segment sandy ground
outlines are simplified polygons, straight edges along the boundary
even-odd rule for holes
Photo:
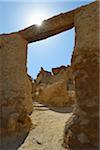
[[[24,142],[18,150],[64,150],[64,149],[61,145],[63,136],[63,132],[65,123],[72,114],[72,110],[69,108],[49,108],[40,104],[36,102],[34,102],[34,110],[31,116],[31,118],[34,125],[35,122],[35,128],[33,128],[30,132],[28,136]]]

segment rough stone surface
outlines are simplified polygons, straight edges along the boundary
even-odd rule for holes
[[[76,100],[77,105],[73,115],[70,119],[66,124],[65,129],[65,135],[64,144],[67,148],[68,145],[72,150],[98,150],[99,148],[99,138],[98,140],[99,134],[99,116],[98,118],[99,112],[99,83],[99,63],[98,56],[99,58],[98,39],[97,15],[97,11],[96,2],[85,7],[81,7],[83,8],[79,10],[81,11],[77,11],[74,17],[74,21],[76,34],[75,38],[76,38],[75,46],[72,61],[73,74],[74,72],[76,87],[75,85],[76,91]]]
[[[66,70],[66,66],[59,66],[61,67],[53,68],[52,69],[52,73],[55,75],[59,73],[60,71],[65,70]]]
[[[37,76],[35,80],[34,80],[36,84],[45,83],[49,82],[48,81],[51,77],[51,72],[49,72],[43,69],[45,68],[41,67],[41,69]]]
[[[43,87],[43,90],[39,88],[40,92],[40,93],[38,97],[38,101],[43,102],[41,103],[47,104],[53,106],[65,106],[73,103],[72,101],[68,96],[67,88],[66,87],[66,82],[64,80],[60,80],[62,81],[56,82],[55,83],[45,87],[44,89]]]
[[[58,15],[43,21],[43,26],[38,27],[37,25],[34,25],[27,28],[18,32],[22,37],[28,41],[28,43],[34,42],[40,40],[44,39],[57,34],[72,28],[74,25],[74,11],[76,10],[72,10],[72,11],[64,13],[62,13]]]
[[[6,135],[4,136],[11,134],[11,133],[17,135],[18,133],[27,132],[29,132],[28,131],[30,127],[30,120],[28,116],[28,114],[32,112],[32,97],[31,92],[32,88],[26,72],[27,71],[26,68],[27,45],[27,41],[23,39],[22,38],[21,36],[15,33],[16,34],[1,35],[0,38],[0,137]],[[2,144],[4,142],[0,140],[0,144]]]
[[[75,88],[74,81],[72,73],[71,67],[67,66],[69,67],[63,67],[53,68],[53,71],[57,73],[52,74],[52,73],[45,71],[42,69],[38,75],[34,83],[33,84],[33,100],[36,100],[45,104],[53,106],[57,106],[61,107],[71,105],[74,103],[75,99]]]

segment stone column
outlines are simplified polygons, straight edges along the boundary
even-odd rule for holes
[[[97,24],[98,20],[97,13],[97,8],[96,3],[95,3],[82,8],[81,10],[76,12],[74,19],[75,29],[76,33],[75,40],[75,46],[73,55],[72,60],[73,73],[75,78],[76,86],[76,92],[77,98],[76,103],[76,107],[74,111],[73,115],[66,124],[65,128],[64,147],[68,147],[72,150],[98,150],[99,148],[99,116],[98,118],[99,112],[99,63],[98,59],[99,55],[98,38],[98,28]]]
[[[2,136],[2,139],[4,135],[5,139],[7,135],[9,137],[12,135],[10,134],[16,135],[16,139],[17,141],[18,134],[23,134],[26,132],[28,132],[31,124],[30,120],[28,116],[29,113],[32,112],[32,103],[31,88],[31,84],[28,79],[26,69],[27,49],[27,41],[22,38],[19,34],[15,33],[11,34],[8,34],[0,35],[0,144],[4,143],[3,142],[1,139]],[[5,140],[4,142],[6,142],[6,139],[3,140]]]

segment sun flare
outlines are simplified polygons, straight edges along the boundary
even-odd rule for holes
[[[42,23],[43,19],[41,18],[36,18],[34,22],[34,24],[38,25],[38,26],[42,25]]]
[[[48,18],[47,17],[45,14],[41,13],[34,13],[33,15],[29,20],[29,24],[32,25],[36,25],[41,26],[43,21]]]

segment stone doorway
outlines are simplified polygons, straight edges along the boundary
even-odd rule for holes
[[[54,36],[50,38],[48,38],[42,41],[38,41],[34,43],[32,43],[28,45],[27,60],[27,71],[30,76],[34,79],[35,79],[41,68],[42,67],[46,70],[50,72],[52,71],[52,68],[61,67],[59,66],[65,65],[63,66],[71,65],[71,59],[75,43],[75,28],[73,28],[69,30]]]
[[[72,68],[75,79],[75,86],[77,98],[76,103],[76,107],[74,111],[73,115],[67,123],[66,123],[64,139],[64,146],[67,148],[71,148],[71,150],[95,150],[99,149],[99,119],[98,115],[99,110],[98,105],[99,107],[99,63],[98,58],[99,54],[98,39],[98,33],[97,3],[95,2],[88,5],[79,8],[70,12],[63,14],[61,14],[45,21],[43,27],[38,30],[36,26],[32,26],[18,32],[10,34],[6,34],[0,35],[0,70],[1,68],[0,75],[0,132],[0,136],[3,137],[7,135],[15,134],[17,138],[19,134],[28,132],[30,128],[30,122],[29,115],[32,110],[31,105],[32,105],[31,96],[31,85],[28,79],[26,72],[27,72],[26,67],[27,45],[32,42],[38,41],[70,29],[75,26],[75,42],[74,53],[72,59]]]

